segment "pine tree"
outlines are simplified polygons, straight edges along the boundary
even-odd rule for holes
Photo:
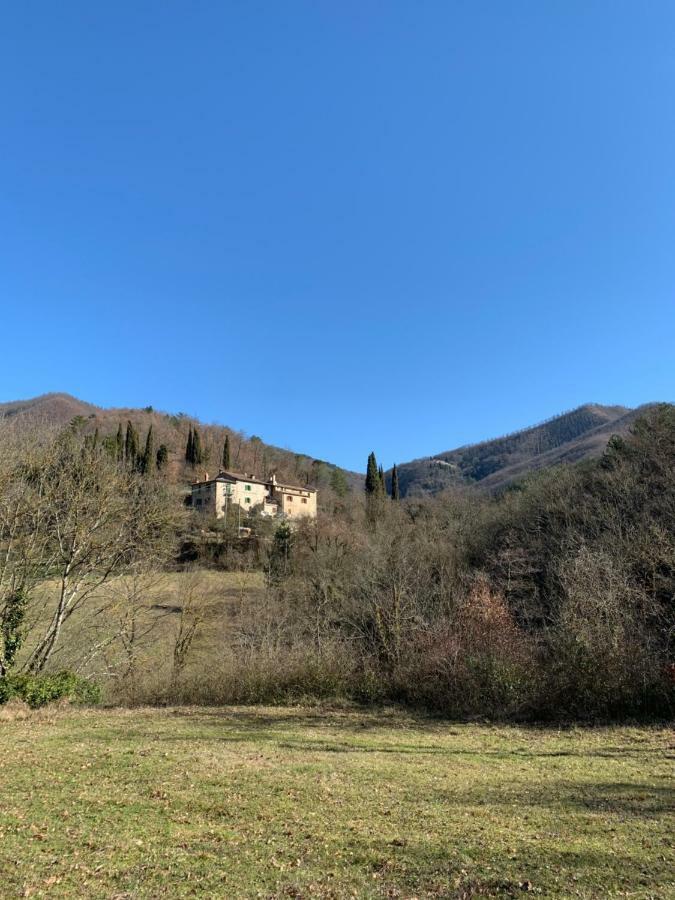
[[[187,441],[185,453],[185,462],[191,465],[194,465],[194,443],[192,426],[190,426]]]
[[[330,481],[330,488],[340,497],[344,497],[349,491],[349,486],[344,471],[338,468],[334,468],[331,472]]]
[[[144,452],[142,456],[140,468],[143,474],[151,474],[155,468],[156,460],[154,448],[153,428],[150,424],[147,435]]]
[[[398,471],[397,466],[395,463],[392,470],[391,485],[391,496],[393,501],[398,501],[400,498],[400,489]]]
[[[168,449],[165,444],[161,444],[157,450],[156,459],[156,466],[159,472],[165,468],[168,461]]]
[[[231,463],[230,458],[230,447],[229,436],[226,435],[224,442],[223,448],[222,459],[222,466],[223,470],[228,471],[230,468]]]
[[[378,493],[379,477],[379,473],[376,458],[374,452],[371,452],[368,458],[365,485],[365,490],[367,497],[373,497]]]
[[[122,426],[120,422],[118,428],[115,440],[115,457],[118,463],[122,463],[124,460],[124,455],[125,451],[124,446],[124,438]]]
[[[130,468],[134,468],[137,464],[138,460],[138,436],[131,422],[128,420],[127,425],[125,443],[125,459],[127,464]]]

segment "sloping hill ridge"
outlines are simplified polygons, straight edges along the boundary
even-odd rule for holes
[[[275,471],[280,480],[326,489],[335,484],[334,473],[342,473],[349,489],[362,490],[364,478],[361,474],[342,469],[329,462],[264,443],[261,439],[221,425],[208,425],[182,413],[172,414],[157,411],[150,407],[139,409],[98,407],[64,393],[50,393],[30,399],[0,403],[0,422],[17,429],[38,430],[61,428],[76,420],[83,432],[93,434],[97,429],[102,440],[114,436],[120,423],[124,429],[128,420],[137,429],[142,446],[148,430],[152,424],[155,448],[164,442],[169,450],[168,476],[177,483],[186,484],[209,473],[215,474],[219,468],[225,436],[230,438],[232,469],[261,477]],[[190,425],[199,429],[207,459],[198,471],[185,465],[184,452]]]
[[[38,425],[63,426],[79,415],[86,417],[101,411],[96,407],[64,393],[49,393],[30,399],[0,403],[0,418],[14,418]]]
[[[497,490],[531,471],[601,455],[612,434],[625,434],[633,422],[647,406],[632,409],[621,406],[606,406],[588,404],[537,425],[503,437],[441,453],[429,458],[414,460],[399,466],[399,476],[402,496],[411,496],[437,493],[449,487],[465,484],[475,484]]]

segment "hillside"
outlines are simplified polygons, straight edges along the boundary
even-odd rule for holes
[[[114,436],[120,424],[125,428],[127,421],[131,422],[144,442],[148,429],[152,424],[155,448],[164,443],[169,451],[168,477],[178,484],[187,484],[207,473],[216,474],[219,468],[225,436],[229,436],[232,469],[261,477],[274,470],[280,480],[326,489],[336,484],[336,477],[351,490],[361,490],[363,476],[302,453],[297,453],[268,444],[256,436],[248,436],[229,427],[205,424],[183,413],[172,414],[157,411],[150,407],[142,409],[116,408],[100,408],[64,393],[50,393],[26,400],[0,403],[0,420],[16,429],[42,431],[63,427],[76,420],[85,433],[92,434],[98,429],[101,440]],[[184,453],[190,426],[199,429],[205,453],[205,461],[198,471],[185,465]]]
[[[532,471],[566,462],[573,462],[600,455],[612,434],[624,434],[644,407],[633,410],[626,407],[588,404],[537,425],[506,436],[415,460],[398,466],[402,496],[434,494],[454,485],[478,484],[491,489],[499,488]]]

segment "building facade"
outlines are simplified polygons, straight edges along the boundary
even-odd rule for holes
[[[317,514],[317,491],[311,488],[277,483],[275,475],[268,481],[263,481],[245,473],[220,472],[215,478],[209,479],[207,473],[202,481],[194,482],[191,486],[192,506],[195,510],[219,519],[225,516],[230,506],[237,506],[247,512],[257,507],[261,514],[267,516],[279,516],[287,519],[296,520],[304,517],[315,518]]]

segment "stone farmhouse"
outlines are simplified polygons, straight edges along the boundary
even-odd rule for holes
[[[211,479],[205,474],[204,480],[195,482],[191,485],[192,507],[196,510],[216,518],[224,517],[229,506],[235,505],[246,511],[258,508],[262,515],[296,520],[304,517],[315,518],[317,514],[317,491],[312,488],[281,484],[273,474],[269,480],[264,481],[249,475],[225,471],[221,471],[216,477]]]

